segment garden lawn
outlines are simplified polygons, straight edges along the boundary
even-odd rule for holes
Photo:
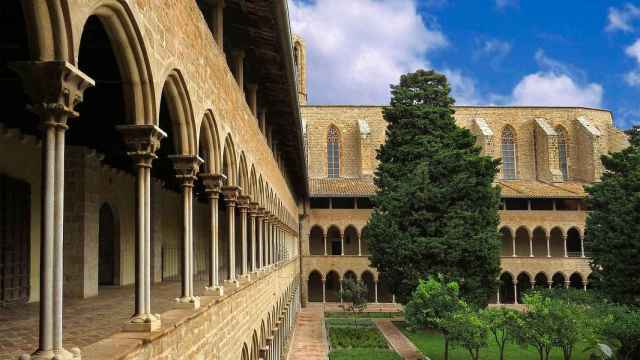
[[[433,330],[419,331],[415,332],[409,331],[405,322],[393,322],[414,344],[420,351],[432,360],[442,360],[444,351],[444,341],[442,335],[438,332]],[[539,360],[538,352],[533,347],[523,348],[515,344],[507,344],[505,347],[505,359],[510,360]],[[489,340],[489,346],[480,350],[480,360],[494,360],[499,359],[499,350],[492,336]],[[449,353],[449,360],[466,360],[470,359],[468,351],[461,347],[450,346]],[[579,344],[573,353],[572,360],[584,360],[589,359],[589,353],[584,351],[584,346]],[[562,353],[559,348],[554,348],[550,355],[550,360],[563,360]]]
[[[403,317],[404,313],[400,311],[396,312],[364,312],[358,315],[358,318],[390,318]],[[325,312],[325,318],[353,318],[353,314],[350,312]]]
[[[344,360],[348,359],[353,360],[400,360],[399,355],[392,350],[390,350],[384,337],[370,319],[357,319],[357,326],[353,319],[341,318],[328,318],[325,322],[331,350],[329,357],[330,360]]]

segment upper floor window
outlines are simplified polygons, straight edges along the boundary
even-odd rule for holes
[[[327,155],[328,177],[335,178],[340,176],[340,141],[338,129],[334,126],[330,126],[328,131],[327,138]]]
[[[568,153],[567,136],[565,131],[561,127],[556,129],[558,136],[558,152],[560,169],[562,174],[563,180],[567,181],[569,179],[568,158]]]
[[[503,129],[501,139],[502,167],[502,178],[506,180],[512,180],[516,179],[516,142],[514,130],[509,125]]]

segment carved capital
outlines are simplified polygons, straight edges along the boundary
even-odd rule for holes
[[[258,211],[259,203],[255,202],[250,202],[249,207],[249,211],[252,216],[258,216]]]
[[[193,155],[172,155],[168,158],[173,161],[174,168],[176,172],[176,178],[181,182],[182,186],[192,186],[197,177],[196,176],[199,170],[200,165],[204,162],[200,157]]]
[[[199,176],[203,182],[205,188],[205,192],[206,192],[211,196],[215,195],[217,197],[222,190],[223,183],[226,177],[221,174],[216,174],[206,173],[204,174],[199,174]]]
[[[241,211],[248,211],[250,203],[250,197],[246,195],[239,195],[237,204],[238,208],[240,208]]]
[[[34,103],[33,110],[46,121],[49,126],[52,121],[66,127],[66,118],[80,116],[74,109],[82,101],[84,90],[95,85],[95,81],[67,61],[26,61],[12,63],[8,65],[19,74],[22,80],[24,89]]]
[[[159,149],[161,140],[168,135],[155,125],[146,125],[125,125],[117,126],[117,128],[122,134],[127,148],[127,154],[132,157],[138,166],[150,167],[153,159],[157,158],[155,152]]]
[[[225,202],[228,207],[235,207],[239,197],[240,191],[239,187],[235,186],[227,186],[223,187],[222,191],[224,195],[224,200]]]

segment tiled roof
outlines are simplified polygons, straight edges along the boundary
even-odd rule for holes
[[[584,187],[585,183],[579,182],[569,182],[553,183],[531,180],[500,180],[496,182],[502,188],[502,197],[518,198],[581,198],[587,196]]]
[[[376,188],[371,179],[347,178],[311,178],[309,183],[310,185],[310,192],[312,197],[347,196],[353,197],[362,196],[370,196],[375,194]]]
[[[502,197],[515,198],[580,198],[587,197],[584,188],[585,183],[579,182],[572,182],[552,183],[533,180],[498,180],[497,183],[501,188]],[[310,192],[312,197],[332,197],[347,196],[351,197],[366,196],[370,196],[375,194],[376,188],[371,179],[345,178],[310,178]]]

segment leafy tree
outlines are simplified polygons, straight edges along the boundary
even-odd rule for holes
[[[640,311],[623,305],[617,305],[607,304],[599,307],[596,313],[597,318],[602,319],[599,323],[597,332],[599,336],[598,340],[603,342],[613,350],[614,355],[616,360],[630,360],[640,358]]]
[[[357,329],[357,321],[358,315],[365,311],[368,305],[367,301],[368,291],[366,283],[348,278],[343,280],[342,289],[340,293],[341,299],[350,304],[345,308],[353,314],[355,326]]]
[[[493,336],[495,342],[499,350],[499,359],[504,360],[504,349],[507,342],[513,341],[521,320],[521,314],[517,311],[501,307],[502,308],[487,308],[481,312],[481,316],[486,324],[488,329]]]
[[[466,304],[445,321],[445,327],[447,330],[449,338],[451,342],[464,348],[468,351],[472,360],[479,360],[479,353],[481,348],[487,347],[488,343],[487,339],[489,332],[489,328],[481,315],[477,312],[473,310]]]
[[[524,296],[524,303],[528,305],[528,311],[521,318],[519,325],[514,329],[518,330],[514,334],[516,341],[522,345],[531,345],[537,350],[540,360],[548,360],[551,351],[553,347],[553,336],[554,326],[552,317],[550,316],[551,300],[549,297],[543,296],[538,291]]]
[[[592,251],[591,263],[593,279],[592,284],[615,302],[640,305],[640,292],[637,287],[640,282],[640,224],[640,128],[637,127],[629,131],[630,146],[620,152],[603,156],[602,161],[605,171],[600,182],[586,188],[589,195],[587,201],[590,208],[586,223],[585,245]]]
[[[411,299],[405,307],[405,317],[412,328],[421,329],[431,328],[439,331],[443,334],[444,342],[444,360],[448,360],[449,340],[449,334],[447,325],[452,315],[464,307],[465,303],[460,299],[459,292],[459,285],[455,282],[446,282],[443,276],[439,275],[438,277],[430,276],[427,281],[420,280],[412,295]]]
[[[420,70],[402,76],[399,84],[391,87],[392,99],[389,107],[384,109],[384,118],[388,124],[386,142],[378,151],[377,158],[380,162],[375,174],[375,183],[379,191],[373,199],[375,208],[367,226],[371,262],[381,273],[386,283],[390,284],[399,301],[404,304],[420,280],[430,274],[445,273],[449,279],[461,279],[461,292],[467,300],[478,305],[485,305],[496,290],[499,267],[500,242],[497,231],[498,220],[499,189],[492,185],[500,162],[483,155],[471,132],[456,125],[453,116],[453,99],[449,96],[450,90],[446,77],[433,71]]]

